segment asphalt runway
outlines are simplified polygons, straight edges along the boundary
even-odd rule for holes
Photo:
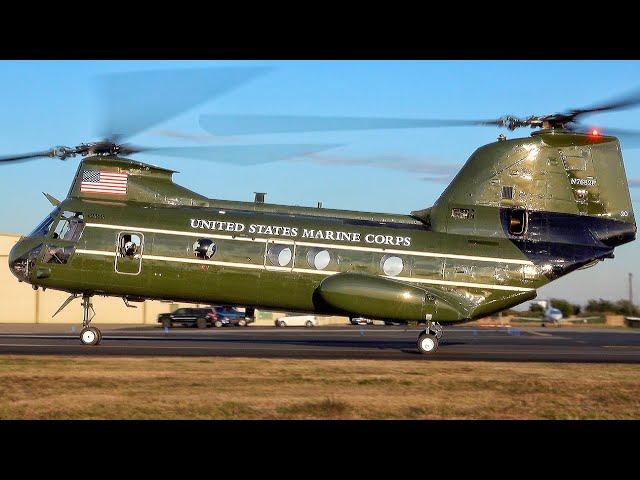
[[[624,329],[513,328],[446,327],[439,351],[431,357],[419,353],[415,345],[419,330],[400,327],[359,326],[302,328],[234,327],[204,330],[176,328],[165,332],[160,328],[138,327],[104,329],[102,344],[93,347],[81,345],[77,334],[72,334],[70,325],[67,333],[46,331],[45,324],[41,330],[24,333],[0,333],[0,354],[104,356],[214,356],[235,357],[343,359],[374,359],[427,361],[450,360],[479,361],[519,361],[606,363],[640,363],[640,331]]]

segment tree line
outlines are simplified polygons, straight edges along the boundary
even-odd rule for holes
[[[612,301],[603,299],[593,299],[589,300],[584,307],[580,305],[572,303],[564,299],[552,298],[550,302],[553,308],[559,309],[565,318],[574,315],[587,314],[585,315],[596,314],[606,314],[604,313],[632,316],[640,316],[640,309],[627,300],[621,299],[616,301]],[[542,314],[544,310],[543,307],[535,303],[529,305],[529,312]]]

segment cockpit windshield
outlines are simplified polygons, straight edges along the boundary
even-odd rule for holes
[[[44,219],[28,236],[31,237],[38,237],[47,235],[52,224],[55,218],[57,217],[59,209],[56,209]]]

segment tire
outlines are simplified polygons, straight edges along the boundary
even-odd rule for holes
[[[282,328],[286,327],[287,326],[285,322],[286,321],[280,320],[278,322],[278,326]]]
[[[173,327],[173,323],[171,319],[169,318],[166,318],[162,319],[162,325],[163,329],[166,328],[171,328]]]
[[[217,328],[221,328],[223,325],[221,320],[217,320],[214,322],[214,326]]]
[[[418,338],[417,343],[417,347],[420,353],[427,355],[432,355],[437,351],[439,343],[437,337],[434,335],[423,332]]]
[[[238,326],[242,327],[246,327],[247,326],[247,322],[246,319],[240,319],[238,322]]]
[[[315,325],[314,324],[311,320],[308,320],[305,324],[305,325],[307,328],[311,328]]]
[[[196,325],[198,329],[202,329],[207,328],[207,319],[205,318],[198,318],[196,322]]]
[[[94,346],[99,344],[101,339],[101,335],[98,329],[94,327],[88,327],[82,329],[80,333],[80,340],[82,344],[86,345],[90,345]]]

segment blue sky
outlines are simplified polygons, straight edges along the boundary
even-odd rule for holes
[[[95,140],[98,111],[93,89],[96,76],[107,73],[173,68],[232,65],[273,66],[272,71],[219,98],[199,106],[130,139],[135,144],[159,146],[221,144],[237,142],[232,138],[207,139],[198,125],[199,114],[212,113],[292,114],[446,118],[491,118],[509,114],[522,116],[548,113],[591,104],[635,89],[640,83],[640,61],[240,61],[236,62],[196,61],[4,61],[0,63],[0,129],[3,133],[2,154],[18,153]],[[180,171],[174,178],[178,183],[213,198],[251,201],[254,190],[268,192],[267,202],[312,206],[321,200],[326,207],[401,213],[430,206],[446,185],[432,179],[455,165],[463,163],[477,147],[495,140],[500,130],[487,127],[452,128],[284,134],[248,137],[253,142],[337,143],[345,145],[319,155],[312,161],[296,160],[249,167],[140,154],[135,158]],[[0,207],[0,231],[25,233],[51,209],[41,192],[64,198],[78,162],[44,159],[26,163],[0,166],[0,183],[5,201]],[[640,247],[636,243],[618,248],[615,259],[562,279],[541,290],[539,297],[558,296],[581,302],[589,298],[618,298],[626,296],[627,272],[638,272]],[[591,124],[640,130],[640,109],[590,116]],[[626,149],[622,147],[629,179],[640,179],[640,149]],[[164,131],[180,132],[194,137],[181,141],[160,134]],[[515,132],[503,131],[508,137],[529,135],[527,129]],[[639,200],[640,188],[631,192]]]

